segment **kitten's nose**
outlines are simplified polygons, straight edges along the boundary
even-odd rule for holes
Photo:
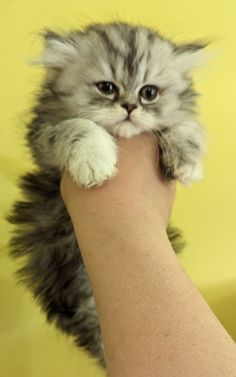
[[[129,115],[136,107],[137,109],[137,105],[136,104],[124,103],[120,105],[125,108],[127,111]]]

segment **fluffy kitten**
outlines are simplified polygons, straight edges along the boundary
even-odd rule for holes
[[[201,177],[201,170],[199,160],[203,147],[203,132],[195,116],[195,94],[189,74],[191,70],[198,62],[202,55],[203,44],[176,45],[149,28],[121,23],[91,24],[83,30],[74,30],[62,36],[50,31],[45,33],[45,50],[40,63],[46,67],[46,75],[37,104],[33,110],[34,116],[28,127],[27,141],[36,165],[35,171],[22,177],[21,185],[25,199],[16,203],[10,218],[11,223],[17,224],[15,234],[11,242],[13,256],[26,256],[20,275],[47,314],[48,320],[55,322],[58,327],[67,333],[73,335],[78,345],[83,346],[103,363],[103,356],[99,324],[94,299],[75,237],[70,219],[62,201],[59,190],[61,172],[64,168],[68,170],[77,184],[86,187],[99,185],[116,174],[118,154],[115,136],[128,138],[143,132],[154,132],[158,138],[161,149],[161,163],[162,169],[167,178],[176,178],[186,184]],[[169,227],[169,237],[174,244],[179,235]]]

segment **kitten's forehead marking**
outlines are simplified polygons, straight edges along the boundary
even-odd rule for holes
[[[126,46],[121,47],[123,46],[119,43],[121,39],[120,37],[119,40],[115,41],[113,32],[113,39],[110,34],[106,28],[94,27],[92,30],[100,39],[107,52],[110,56],[116,57],[118,56],[123,57],[125,56]]]
[[[106,73],[109,78],[113,75],[113,80],[120,83],[126,90],[130,89],[134,90],[139,85],[148,78],[148,69],[147,64],[150,59],[150,50],[155,40],[155,35],[146,29],[131,28],[124,27],[124,25],[118,26],[110,25],[104,28],[98,27],[93,27],[92,31],[97,34],[106,50],[106,54],[104,56],[104,60],[106,60],[110,68],[110,72],[108,72],[107,64],[103,63],[101,68],[107,67],[105,71],[103,68],[103,72]]]
[[[146,83],[156,85],[162,84],[163,78],[166,82],[165,71],[168,66],[173,50],[169,42],[164,40],[160,36],[143,27],[132,27],[121,24],[110,24],[108,25],[94,25],[89,29],[84,41],[88,55],[93,57],[94,65],[90,68],[91,75],[97,81],[110,81],[115,83],[120,89],[120,93],[123,98],[130,93],[137,94],[138,90]]]
[[[114,47],[119,51],[121,56],[123,55],[124,57],[126,54],[127,48],[127,44],[122,37],[122,35],[119,30],[114,28],[110,28],[109,33],[109,38]]]

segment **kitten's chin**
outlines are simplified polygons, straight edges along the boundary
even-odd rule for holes
[[[126,138],[129,138],[136,135],[140,134],[142,131],[141,129],[136,126],[131,122],[127,120],[128,121],[124,121],[120,122],[112,127],[111,133],[115,136]]]

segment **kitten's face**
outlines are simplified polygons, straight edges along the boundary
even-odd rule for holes
[[[125,24],[106,24],[104,25],[92,25],[83,32],[72,32],[66,39],[53,35],[48,35],[47,39],[48,47],[44,56],[44,63],[57,71],[56,79],[54,83],[54,91],[59,95],[69,115],[90,119],[108,130],[112,134],[124,137],[130,137],[139,133],[168,126],[180,117],[182,112],[187,111],[186,104],[190,111],[193,104],[192,100],[194,93],[191,87],[191,82],[187,76],[187,72],[192,64],[200,47],[193,49],[187,48],[181,53],[169,41],[162,39],[152,30],[142,27],[135,27]]]

